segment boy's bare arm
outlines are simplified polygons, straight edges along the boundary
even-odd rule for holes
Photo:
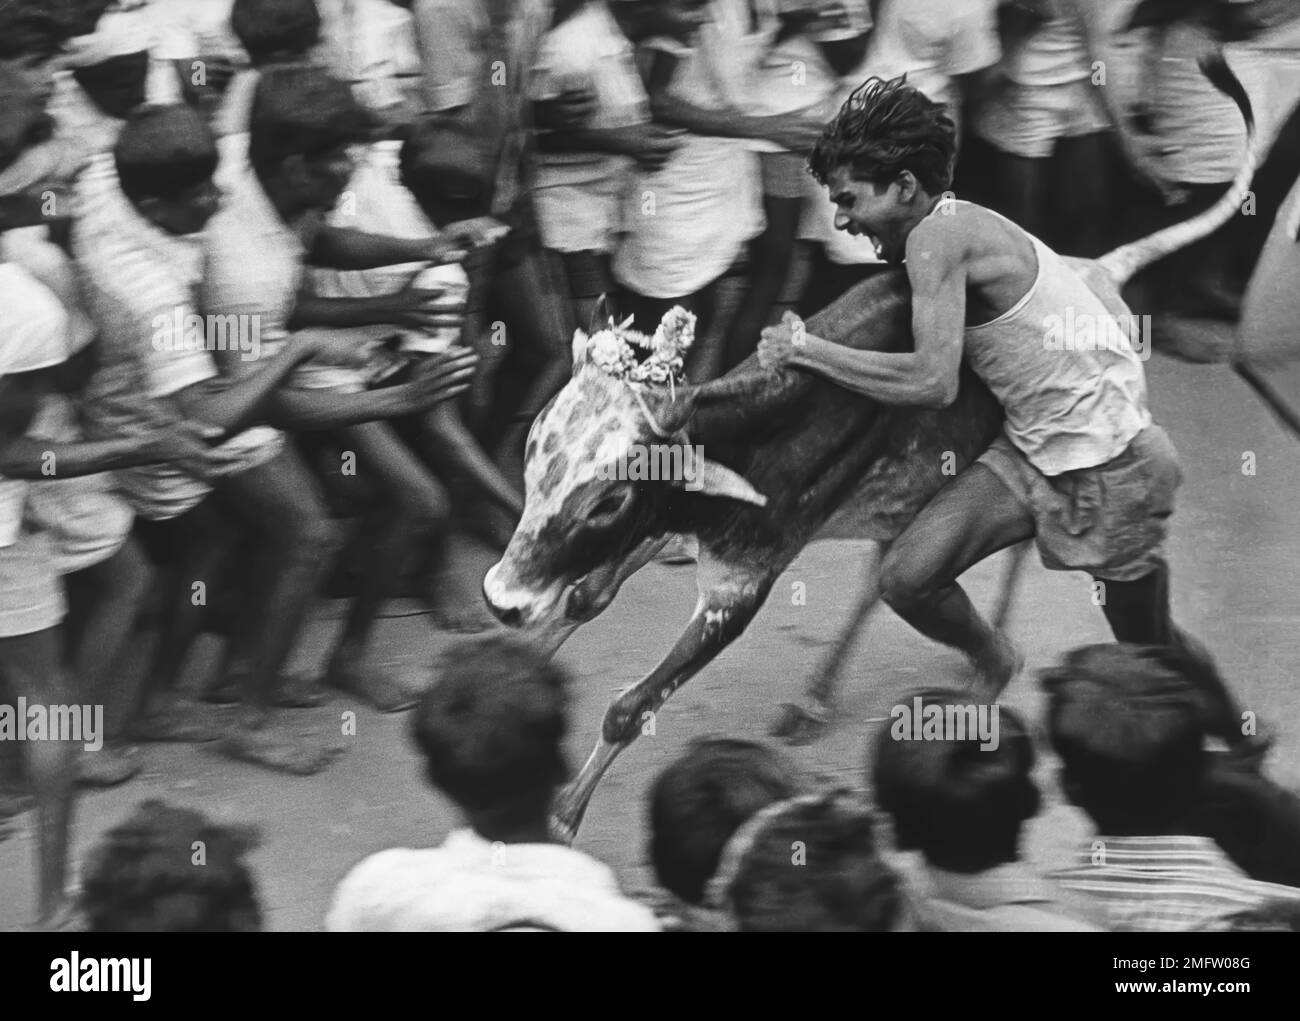
[[[811,370],[844,387],[887,404],[944,407],[952,403],[957,394],[964,335],[966,272],[963,228],[953,224],[940,226],[928,220],[913,231],[907,242],[907,267],[912,288],[914,351],[902,353],[859,351],[809,334],[798,334],[803,325],[788,314],[783,325],[766,329],[758,352],[763,365],[789,365]]]
[[[26,435],[40,392],[38,382],[31,379],[35,372],[23,376],[0,379],[0,405],[8,412],[0,415],[0,475],[21,479],[71,478],[154,463],[174,463],[200,478],[206,478],[227,460],[221,453],[210,450],[198,429],[185,423],[161,423],[156,430],[102,440],[62,442],[33,438]]]
[[[271,424],[292,430],[328,429],[414,414],[457,396],[469,388],[478,356],[463,348],[451,348],[445,353],[431,357],[419,365],[411,382],[357,393],[348,393],[325,389],[314,390],[285,387],[276,392],[270,416]]]

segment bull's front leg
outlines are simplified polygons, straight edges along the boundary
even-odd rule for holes
[[[743,631],[766,599],[776,572],[761,568],[745,567],[716,560],[702,548],[697,573],[700,597],[687,627],[666,658],[644,679],[623,693],[607,708],[599,739],[576,779],[558,794],[552,813],[552,835],[568,844],[575,837],[590,800],[600,780],[618,755],[640,735],[642,728],[677,689],[697,673]]]

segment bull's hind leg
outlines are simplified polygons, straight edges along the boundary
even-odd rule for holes
[[[688,626],[668,655],[650,675],[623,693],[606,709],[601,736],[576,779],[557,795],[552,815],[552,835],[568,844],[575,837],[590,800],[600,780],[618,755],[650,725],[657,712],[676,690],[697,673],[742,632],[760,608],[771,587],[775,572],[721,563],[702,549],[697,574],[700,596]]]
[[[872,541],[869,545],[866,558],[865,583],[848,621],[829,652],[818,664],[808,682],[802,699],[797,703],[783,703],[770,733],[791,744],[807,744],[816,741],[823,735],[833,710],[834,698],[840,683],[843,668],[867,618],[880,600],[880,567],[885,547],[884,543]]]

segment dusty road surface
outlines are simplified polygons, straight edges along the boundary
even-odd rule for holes
[[[1149,365],[1153,410],[1180,448],[1186,475],[1171,548],[1178,619],[1208,644],[1249,708],[1271,721],[1281,734],[1270,768],[1276,777],[1300,786],[1300,483],[1300,444],[1282,432],[1242,384],[1224,368],[1186,366],[1158,358]],[[77,807],[73,872],[96,837],[146,796],[199,807],[220,818],[260,823],[265,840],[253,859],[270,930],[318,929],[334,886],[351,865],[379,848],[436,844],[456,822],[449,805],[425,787],[406,737],[409,716],[383,717],[341,699],[326,708],[293,713],[293,723],[313,739],[342,743],[346,752],[325,773],[308,779],[277,775],[220,759],[210,749],[187,746],[147,746],[148,766],[140,779],[117,790],[84,796]],[[644,737],[617,763],[594,800],[578,845],[613,865],[629,887],[646,886],[644,794],[654,774],[698,734],[763,736],[779,701],[794,696],[837,627],[859,579],[860,546],[850,540],[815,543],[776,586],[772,598],[744,637],[673,699],[658,719],[654,736]],[[575,768],[586,755],[609,697],[650,669],[675,639],[694,602],[692,570],[653,565],[631,580],[608,612],[572,638],[560,654],[577,678],[570,749]],[[887,611],[879,611],[853,656],[837,722],[822,742],[791,752],[805,767],[840,782],[863,784],[862,764],[892,705],[911,687],[959,678],[959,659],[916,635]],[[1027,653],[1027,669],[1006,693],[1006,701],[1036,718],[1040,702],[1033,673],[1075,645],[1109,638],[1083,575],[1047,573],[1034,558],[1013,611],[1012,631]],[[18,927],[34,915],[32,818],[30,814],[12,821],[10,838],[0,844],[0,929]],[[1029,836],[1029,853],[1044,863],[1058,859],[1087,832],[1079,815],[1060,800],[1050,754],[1043,754],[1040,771],[1049,796]],[[445,641],[418,615],[385,620],[381,642],[393,661],[416,671],[431,661]],[[318,663],[338,609],[330,604],[303,644],[302,665]],[[997,562],[973,571],[969,586],[982,606],[991,604]],[[1280,379],[1291,399],[1300,401],[1300,370]],[[342,713],[356,709],[356,736],[342,736]],[[796,606],[794,582],[804,582],[806,602]]]

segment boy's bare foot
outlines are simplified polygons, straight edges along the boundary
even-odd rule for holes
[[[1024,664],[1024,655],[1003,631],[995,631],[993,641],[985,654],[972,661],[978,677],[976,683],[981,695],[993,701],[1020,672]]]
[[[222,754],[235,760],[249,762],[277,771],[303,776],[314,775],[322,771],[345,750],[342,746],[322,744],[318,738],[297,736],[269,727],[235,731],[225,737],[218,747]]]
[[[198,704],[176,701],[159,710],[148,713],[132,723],[127,729],[127,738],[142,742],[205,743],[220,740],[222,732],[213,724],[207,711]]]
[[[143,764],[137,748],[106,745],[95,752],[86,751],[78,758],[77,777],[78,786],[94,788],[109,788],[117,786],[131,779],[139,773]]]
[[[329,687],[352,695],[380,712],[389,713],[402,711],[415,707],[418,697],[385,670],[353,661],[349,662],[341,659],[330,666],[324,682]]]

